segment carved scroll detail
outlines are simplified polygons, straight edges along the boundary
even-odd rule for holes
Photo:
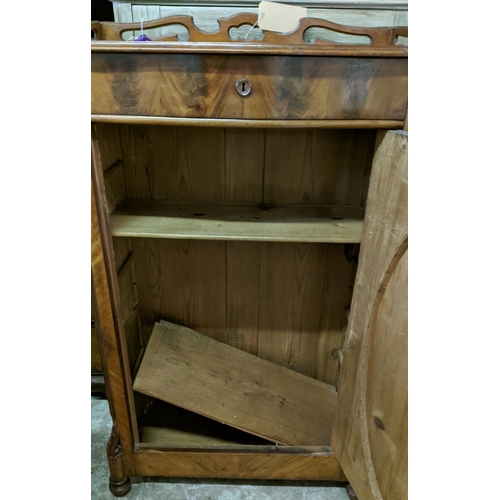
[[[304,40],[304,32],[310,28],[322,28],[343,34],[365,36],[370,39],[370,45],[374,47],[384,47],[393,46],[398,36],[408,37],[408,28],[402,27],[386,27],[364,28],[346,26],[322,19],[312,18],[303,18],[295,31],[284,34],[280,34],[270,31],[264,31],[264,40],[234,40],[229,33],[230,28],[238,28],[243,25],[253,26],[256,22],[258,15],[250,13],[241,13],[227,18],[218,20],[219,30],[212,33],[205,32],[196,27],[192,16],[174,16],[143,22],[143,30],[154,29],[174,25],[183,25],[188,31],[189,37],[187,42],[245,42],[245,44],[260,44],[264,43],[280,45],[309,45]],[[141,23],[118,23],[102,22],[100,31],[94,26],[97,22],[93,22],[91,27],[97,34],[99,40],[109,40],[122,41],[122,34],[127,31],[141,30]],[[154,41],[179,41],[177,35],[154,38]],[[351,45],[343,43],[318,39],[314,44]]]

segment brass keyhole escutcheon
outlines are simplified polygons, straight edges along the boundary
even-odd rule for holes
[[[236,88],[239,95],[243,96],[247,96],[250,94],[252,87],[251,83],[248,80],[244,79],[240,79],[236,84]]]

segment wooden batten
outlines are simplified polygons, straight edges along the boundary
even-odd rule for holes
[[[331,433],[332,418],[335,410],[336,392],[333,387],[207,337],[185,327],[162,321],[155,326],[133,386],[135,390],[181,407],[266,439],[274,443],[299,446],[315,446],[328,445]]]

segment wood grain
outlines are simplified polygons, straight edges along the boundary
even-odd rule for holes
[[[264,203],[294,204],[292,203],[362,206],[363,180],[369,176],[375,140],[375,131],[365,130],[350,131],[346,130],[273,130],[266,131],[266,142],[263,199]]]
[[[261,43],[234,42],[230,43],[220,42],[208,42],[201,44],[190,42],[157,42],[139,43],[95,40],[91,42],[91,53],[121,54],[126,53],[150,53],[173,54],[179,53],[204,54],[240,54],[251,55],[264,54],[278,56],[296,55],[307,56],[324,56],[390,58],[408,58],[408,47],[404,45],[381,47],[375,47],[363,45],[336,45],[332,46],[322,45],[288,45]]]
[[[225,260],[225,242],[214,241],[158,240],[140,238],[133,241],[137,264],[137,272],[140,301],[139,309],[144,323],[149,332],[155,322],[164,319],[186,325],[220,341],[224,341],[226,325],[226,283]]]
[[[339,381],[339,399],[332,436],[332,445],[347,476],[360,499],[403,500],[407,498],[407,314],[408,180],[408,156],[407,133],[390,131],[380,136],[375,156],[367,203],[366,226],[362,241],[359,265]]]
[[[162,321],[156,324],[134,383],[134,389],[157,398],[277,443],[292,445],[323,445],[329,442],[336,397],[336,391],[328,385],[226,345],[185,327]]]
[[[245,451],[227,450],[218,452],[190,451],[180,451],[140,450],[134,454],[138,474],[144,476],[154,476],[243,479],[265,479],[345,481],[345,476],[333,452],[329,451],[293,451],[289,453],[280,453],[278,448],[266,450]]]
[[[343,25],[322,19],[307,17],[301,19],[296,30],[285,34],[268,31],[264,32],[264,43],[289,45],[298,44],[305,44],[304,37],[305,31],[311,28],[320,28],[350,35],[362,35],[370,39],[370,44],[375,47],[385,47],[394,45],[396,36],[400,33],[404,36],[408,36],[408,29],[403,27],[394,28],[388,27],[380,27],[362,28]],[[215,32],[209,33],[199,30],[195,24],[191,16],[174,16],[143,22],[143,28],[149,30],[171,25],[181,25],[187,28],[189,36],[188,40],[193,43],[206,42],[234,42],[228,31],[233,27],[238,27],[245,24],[251,26],[257,23],[258,18],[257,14],[249,13],[240,13],[227,18],[218,20],[219,30]],[[102,22],[99,30],[95,21],[91,26],[99,39],[122,41],[122,32],[141,29],[141,23],[118,23]],[[336,45],[335,41],[320,39],[313,41],[318,44]],[[156,40],[178,40],[178,36],[160,36]],[[258,40],[248,40],[248,44],[254,43],[263,44]]]
[[[136,127],[121,125],[119,129],[125,173],[126,192],[129,199],[153,198],[163,200],[252,203],[285,205],[292,203],[363,206],[364,192],[369,176],[375,140],[375,130],[314,130],[210,129],[154,126]]]
[[[103,370],[101,357],[99,345],[97,329],[93,325],[91,328],[91,374],[102,374]]]
[[[382,498],[392,500],[407,498],[408,492],[408,339],[408,254],[406,250],[395,267],[379,306],[370,341],[370,355],[366,370],[366,404],[367,446],[371,451],[371,458]]]
[[[110,412],[114,422],[121,434],[121,446],[123,450],[123,460],[126,474],[135,474],[135,465],[132,457],[134,422],[129,419],[130,395],[127,385],[127,374],[123,372],[121,362],[123,354],[123,345],[118,332],[119,324],[114,321],[116,314],[116,304],[111,299],[108,278],[109,258],[105,252],[109,251],[109,247],[104,248],[101,233],[105,233],[103,227],[105,223],[106,209],[101,206],[98,211],[95,193],[96,188],[103,188],[102,167],[99,149],[95,132],[93,130],[92,143],[92,179],[91,202],[92,211],[91,226],[91,254],[92,288],[96,306],[95,319],[102,336],[102,343],[104,366],[107,384],[107,395],[110,405]],[[105,196],[102,191],[98,191],[101,202]],[[137,424],[135,428],[138,435]]]
[[[271,241],[292,242],[360,243],[363,227],[363,210],[356,207],[316,206],[303,207],[299,206],[270,208],[252,205],[227,204],[176,203],[154,200],[129,200],[122,203],[110,217],[112,236],[205,240]]]
[[[242,445],[251,447],[265,445],[272,446],[272,443],[247,433],[222,424],[214,420],[206,418],[194,413],[156,399],[152,399],[145,412],[140,430],[141,442],[141,447],[178,449],[193,448],[202,448],[225,447],[229,446],[238,447]]]
[[[139,203],[190,207],[193,213],[202,213],[213,204],[225,208],[226,215],[234,218],[237,212],[253,204],[251,217],[274,217],[275,208],[269,209],[264,202],[279,202],[286,199],[302,203],[291,207],[300,214],[319,215],[336,211],[338,216],[362,217],[366,179],[369,174],[375,135],[373,131],[309,130],[286,132],[286,141],[276,131],[259,129],[245,130],[220,129],[216,132],[189,127],[183,130],[176,127],[132,127],[122,125],[117,128],[125,172],[127,196],[131,198],[144,197],[158,201],[128,200],[125,205]],[[345,258],[343,246],[329,246],[327,259],[307,259],[307,271],[320,278],[311,293],[323,301],[315,320],[308,320],[301,326],[294,320],[276,334],[286,341],[287,354],[283,356],[283,344],[274,338],[265,318],[272,317],[272,312],[260,311],[261,294],[273,291],[273,273],[264,257],[270,252],[268,243],[195,241],[128,238],[114,237],[115,256],[121,263],[129,251],[133,254],[136,269],[141,325],[145,346],[155,322],[163,318],[180,323],[253,354],[258,354],[260,334],[262,330],[262,351],[273,361],[328,383],[335,381],[336,359],[332,351],[342,344],[344,311],[349,302],[353,265]],[[298,254],[284,249],[281,242],[274,253],[276,265],[290,282],[286,269],[291,273]],[[290,288],[283,286],[270,299],[274,307],[281,311],[296,300],[299,284]],[[313,349],[308,357],[295,351],[299,345],[307,345]],[[314,205],[323,202],[335,204],[340,201],[352,203],[350,207]],[[303,255],[313,255],[318,249],[304,247]],[[287,318],[282,315],[278,322],[284,324]],[[131,241],[122,249],[121,241]]]
[[[265,147],[267,131],[262,129],[252,129],[234,128],[225,128],[225,201],[241,203],[262,203],[262,187],[265,158]]]
[[[346,259],[344,254],[345,248],[340,245],[329,245],[325,274],[318,339],[315,364],[317,378],[332,385],[335,383],[339,367],[339,351],[342,347],[345,339],[344,334],[347,324],[347,319],[345,311],[351,300],[355,269],[353,263]]]
[[[97,124],[94,127],[96,140],[99,144],[101,168],[103,169],[103,172],[107,171],[121,159],[120,126],[109,124],[105,125]]]
[[[309,129],[307,128],[322,129],[401,129],[404,125],[404,121],[400,120],[253,120],[197,118],[189,118],[150,116],[124,115],[100,114],[91,114],[92,123],[109,124],[150,125],[200,127],[226,127],[252,129],[253,128],[277,128],[281,129],[290,128]]]
[[[353,274],[353,263],[345,259],[343,245],[298,244],[169,240],[133,238],[140,302],[139,306],[145,339],[156,321],[164,318],[185,325],[213,338],[253,354],[265,355],[269,360],[323,381],[331,382],[336,375],[328,369],[336,364],[332,350],[342,344],[345,309],[349,303]],[[316,298],[321,303],[313,305],[313,309],[301,316],[300,297],[311,302]],[[300,272],[295,269],[295,265],[302,266]],[[263,305],[264,296],[269,305]]]
[[[143,127],[125,127],[120,128],[122,139],[127,198],[149,198],[185,201],[216,201],[224,198],[225,147],[225,129],[202,129],[194,127],[185,128]]]
[[[92,73],[92,93],[91,106],[93,114],[103,114],[242,119],[309,119],[320,120],[331,119],[404,120],[406,115],[407,97],[407,58],[321,58],[297,56],[257,56],[174,54],[119,54],[93,53],[91,61]],[[252,92],[246,97],[240,97],[234,84],[243,77],[252,83]]]
[[[225,343],[254,355],[258,355],[260,295],[260,274],[262,245],[258,243],[233,241],[227,241],[226,246],[226,322]]]
[[[259,304],[259,319],[258,356],[311,377],[317,377],[316,355],[317,357],[322,300],[328,249],[328,245],[292,244],[284,245],[273,242],[262,247]]]
[[[335,404],[336,391],[330,386],[211,339],[185,327],[162,321],[156,324],[134,383],[134,389],[168,402],[277,443],[293,445],[320,445],[330,438],[331,422]],[[310,423],[304,427],[303,422]]]

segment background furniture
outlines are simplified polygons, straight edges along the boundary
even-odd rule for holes
[[[192,16],[195,24],[199,29],[209,32],[217,31],[218,27],[217,23],[218,19],[229,17],[236,14],[245,13],[258,14],[259,0],[129,0],[112,2],[114,13],[115,21],[121,23],[147,21],[166,17],[183,15]],[[394,0],[338,0],[334,1],[316,0],[289,0],[283,3],[302,6],[308,8],[308,17],[323,19],[348,26],[367,27],[396,26],[408,27],[408,1]],[[309,43],[316,37],[321,36],[328,40],[349,43],[363,43],[362,39],[355,40],[344,34],[319,28],[312,28],[304,34],[305,41]],[[187,38],[187,30],[179,26],[170,26],[155,29],[150,33],[151,37],[165,36],[171,34],[178,34],[181,40]],[[255,28],[249,37],[255,37],[262,38],[263,34],[259,28]]]

